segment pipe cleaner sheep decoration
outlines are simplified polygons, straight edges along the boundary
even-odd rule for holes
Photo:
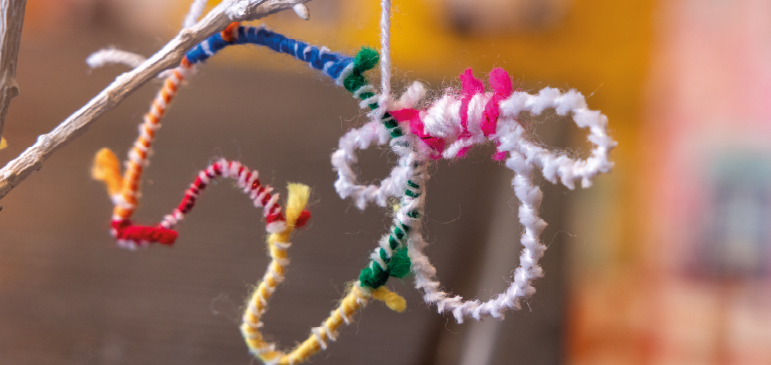
[[[448,90],[426,108],[417,108],[426,93],[423,85],[415,82],[395,101],[390,95],[390,1],[384,0],[381,24],[382,52],[365,47],[352,57],[286,37],[262,27],[244,26],[237,22],[191,49],[178,67],[165,72],[165,81],[139,129],[139,136],[130,151],[122,177],[117,157],[106,147],[97,153],[92,173],[94,178],[104,182],[114,204],[111,233],[121,247],[133,249],[155,243],[172,245],[177,237],[176,226],[192,209],[205,188],[216,178],[232,178],[256,207],[263,209],[271,262],[258,286],[249,297],[240,329],[251,353],[266,364],[295,364],[303,362],[338,338],[337,329],[343,324],[350,324],[355,313],[373,299],[385,302],[388,307],[398,312],[405,310],[405,299],[384,287],[390,277],[402,278],[411,274],[426,303],[436,306],[438,313],[451,313],[459,323],[470,317],[477,320],[487,317],[502,319],[506,310],[520,310],[520,299],[534,295],[533,281],[544,276],[538,262],[547,248],[539,238],[547,223],[538,216],[543,192],[532,182],[536,169],[549,181],[573,189],[579,179],[583,187],[590,187],[593,176],[610,171],[609,151],[617,144],[607,134],[607,118],[598,111],[589,110],[583,96],[574,89],[566,92],[546,87],[535,95],[514,90],[508,72],[496,67],[489,74],[490,91],[468,68],[460,76],[462,90]],[[384,208],[393,197],[400,201],[390,229],[378,242],[370,257],[370,262],[348,288],[342,301],[318,327],[313,327],[308,339],[286,352],[264,339],[261,320],[271,297],[287,271],[289,242],[293,230],[306,224],[311,214],[305,209],[309,196],[309,187],[299,184],[289,184],[287,201],[283,207],[273,188],[261,184],[257,172],[238,162],[219,158],[198,174],[179,205],[154,226],[137,225],[130,219],[138,204],[141,176],[148,162],[151,147],[165,111],[184,79],[194,73],[197,67],[225,47],[246,44],[258,45],[293,57],[320,71],[350,92],[371,120],[360,128],[349,130],[341,139],[330,160],[338,176],[334,185],[341,198],[350,198],[356,207],[363,210],[371,202]],[[513,190],[519,201],[519,221],[523,226],[520,266],[514,270],[514,279],[505,291],[484,302],[446,293],[436,278],[436,270],[423,252],[427,245],[421,231],[429,174],[427,169],[432,160],[463,158],[472,147],[488,143],[497,146],[492,158],[514,171]],[[588,139],[594,146],[590,157],[582,161],[552,151],[529,139],[518,118],[521,113],[539,114],[553,108],[559,116],[570,116],[580,128],[589,128]],[[379,184],[363,185],[354,171],[357,151],[374,145],[388,145],[399,161]],[[109,49],[90,56],[89,63],[96,66],[111,62],[133,62],[132,54]],[[382,87],[380,93],[364,76],[380,62]],[[185,25],[193,24],[202,12],[205,1],[195,0]],[[307,17],[307,9],[301,4],[294,7],[299,15]]]

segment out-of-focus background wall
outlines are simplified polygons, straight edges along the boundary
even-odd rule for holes
[[[616,166],[610,175],[599,176],[590,190],[569,191],[539,180],[545,194],[542,216],[550,223],[542,238],[549,247],[543,262],[547,274],[522,312],[508,314],[505,321],[457,324],[424,305],[408,279],[390,286],[407,298],[409,311],[399,315],[373,303],[330,349],[313,360],[317,364],[771,364],[771,291],[767,277],[771,266],[771,149],[766,141],[771,135],[771,3],[761,0],[414,0],[394,0],[393,51],[396,91],[417,79],[426,82],[437,95],[444,87],[458,87],[457,74],[471,66],[479,77],[494,67],[504,67],[524,90],[535,91],[545,86],[577,89],[587,96],[590,107],[606,114],[619,147],[611,154]],[[194,213],[182,224],[178,244],[131,253],[116,248],[108,234],[110,203],[102,187],[87,176],[93,153],[105,145],[124,155],[159,83],[149,83],[95,124],[84,136],[56,153],[44,167],[0,201],[0,364],[250,364],[237,329],[239,310],[249,289],[266,265],[258,214],[226,183],[208,190]],[[266,316],[266,332],[286,347],[299,340],[328,313],[349,280],[355,278],[374,242],[389,224],[381,209],[360,212],[334,194],[329,156],[344,131],[365,121],[348,95],[292,59],[250,47],[229,50],[209,61],[181,92],[164,121],[144,183],[144,196],[137,220],[153,223],[176,204],[193,175],[214,156],[233,157],[258,170],[278,188],[293,180],[313,185],[313,224],[294,239],[291,267]],[[12,102],[4,132],[10,147],[0,152],[0,163],[6,163],[106,86],[123,69],[119,66],[89,71],[83,60],[92,52],[110,45],[150,56],[177,32],[189,4],[186,0],[28,0],[18,70],[21,95]],[[427,229],[440,279],[456,294],[484,299],[505,287],[517,262],[519,248],[515,198],[507,185],[512,173],[489,160],[490,151],[482,150],[459,162],[437,162],[430,188]],[[289,11],[265,19],[272,29],[336,51],[352,53],[362,45],[377,46],[379,1],[315,0],[309,4],[311,21],[302,21]],[[573,122],[549,115],[523,121],[545,143],[586,156],[589,146]],[[377,150],[363,153],[361,167],[368,178],[384,176],[394,157]]]

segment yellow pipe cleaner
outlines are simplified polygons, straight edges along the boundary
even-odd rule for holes
[[[337,340],[337,329],[344,323],[349,324],[353,315],[371,299],[381,300],[390,308],[398,312],[405,311],[406,301],[400,296],[383,287],[374,290],[362,287],[357,283],[350,286],[345,296],[320,327],[313,328],[308,338],[288,353],[277,350],[275,344],[265,341],[260,329],[262,325],[260,319],[267,309],[267,303],[279,283],[283,280],[288,262],[286,249],[291,245],[288,241],[294,229],[296,221],[305,208],[311,190],[304,184],[289,184],[286,211],[286,230],[269,235],[267,242],[271,261],[262,280],[250,296],[243,317],[241,332],[251,353],[267,364],[296,364],[306,361],[310,356],[327,347],[328,340]]]

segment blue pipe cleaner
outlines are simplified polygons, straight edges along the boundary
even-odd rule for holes
[[[238,31],[238,37],[231,43],[223,39],[221,33],[213,35],[190,50],[186,55],[189,62],[195,64],[206,60],[227,46],[235,44],[253,44],[267,47],[277,52],[284,53],[307,63],[312,67],[321,71],[334,80],[338,81],[346,68],[353,63],[353,58],[346,55],[330,52],[325,48],[319,48],[297,40],[291,39],[262,27],[247,27],[239,26]]]

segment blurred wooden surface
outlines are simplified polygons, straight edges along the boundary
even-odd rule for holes
[[[38,172],[0,201],[0,339],[0,364],[252,364],[237,327],[244,299],[267,264],[260,213],[227,181],[211,186],[179,229],[180,237],[173,248],[158,247],[132,252],[117,248],[108,233],[111,205],[102,185],[89,179],[90,160],[100,147],[110,147],[123,159],[159,83],[154,81],[104,117],[82,137],[56,153]],[[341,296],[346,282],[356,279],[368,255],[390,223],[385,209],[371,207],[363,213],[335,194],[329,157],[344,131],[364,121],[350,95],[313,72],[292,72],[302,68],[289,58],[251,50],[258,57],[272,57],[290,72],[271,72],[225,67],[227,61],[205,66],[180,93],[163,122],[143,185],[143,198],[136,219],[142,223],[156,223],[176,205],[193,177],[213,157],[222,156],[237,159],[261,172],[261,180],[284,192],[286,182],[303,182],[313,187],[311,225],[294,237],[288,275],[271,302],[265,318],[265,332],[285,347],[305,338],[312,326],[317,326]],[[512,172],[489,159],[492,150],[479,150],[463,161],[435,163],[430,184],[426,228],[431,245],[428,251],[446,288],[469,298],[487,299],[492,291],[504,288],[512,272],[500,272],[500,281],[478,288],[475,281],[495,199],[511,201],[511,224],[516,224],[516,201],[511,191],[497,192],[500,180]],[[113,34],[78,34],[77,43],[58,41],[22,42],[17,75],[22,94],[12,103],[5,132],[11,147],[0,152],[0,164],[7,162],[107,85],[122,70],[118,67],[88,71],[84,59],[91,52],[112,43],[147,55],[164,43],[159,39],[132,39]],[[393,313],[380,303],[372,303],[352,326],[343,329],[340,340],[314,359],[313,364],[447,364],[460,359],[460,345],[468,328],[426,306],[408,278],[404,283],[392,279],[388,286],[406,297],[409,309],[403,314]],[[521,313],[509,313],[497,336],[493,364],[552,364],[561,362],[564,302],[561,227],[565,201],[564,190],[546,183],[543,213],[550,225],[542,237],[550,247],[543,262],[547,277],[537,284],[538,293]],[[362,152],[362,173],[369,179],[384,177],[395,158],[378,149]],[[511,269],[517,266],[517,256],[512,256]],[[509,241],[518,246],[517,235]]]

